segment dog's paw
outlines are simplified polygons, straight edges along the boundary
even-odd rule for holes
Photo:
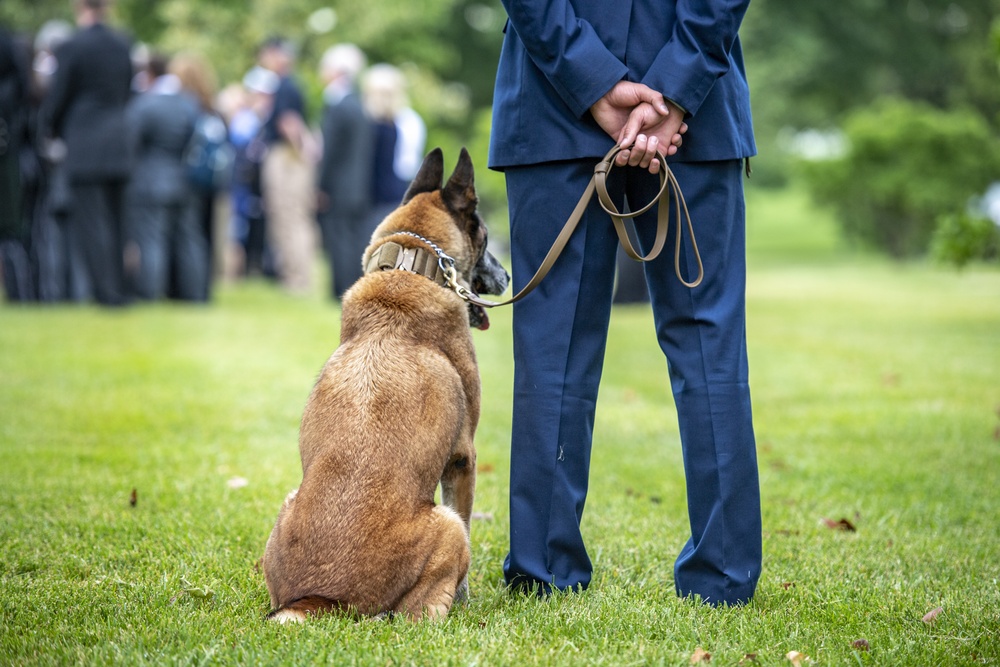
[[[291,609],[280,609],[268,615],[267,620],[281,624],[292,623],[303,623],[306,619],[306,614],[302,611]]]
[[[469,601],[469,590],[468,577],[466,576],[462,581],[456,590],[454,597],[454,604],[463,604]]]

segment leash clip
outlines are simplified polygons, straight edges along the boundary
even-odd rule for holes
[[[446,254],[439,257],[439,265],[444,275],[446,286],[456,293],[460,298],[467,302],[474,303],[481,303],[481,301],[473,291],[459,283],[457,271],[455,267],[455,260]]]
[[[445,279],[447,286],[451,289],[461,298],[466,301],[471,301],[473,294],[470,290],[459,283],[454,259],[446,255],[439,256],[439,265],[444,274]]]

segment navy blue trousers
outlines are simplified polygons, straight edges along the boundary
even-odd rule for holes
[[[673,272],[674,223],[662,256],[644,266],[659,344],[664,354],[677,410],[685,471],[691,536],[676,559],[674,577],[678,595],[695,596],[710,604],[747,602],[752,598],[761,568],[761,529],[759,487],[748,378],[745,326],[745,216],[741,160],[671,165],[688,202],[705,268],[704,282],[693,290],[682,285]],[[610,317],[618,240],[609,217],[599,206],[595,197],[562,256],[535,292],[513,306],[515,368],[510,481],[510,550],[504,564],[505,579],[511,586],[536,585],[540,591],[587,588],[593,571],[580,530],[587,491],[594,419]],[[552,163],[507,169],[506,176],[511,224],[513,290],[518,291],[533,275],[591,177],[596,161]],[[621,208],[625,198],[641,207],[656,195],[657,179],[636,168],[614,168],[609,176],[609,189]],[[651,247],[655,229],[655,209],[638,219],[636,226],[643,254]],[[686,230],[681,266],[688,281],[698,275]]]

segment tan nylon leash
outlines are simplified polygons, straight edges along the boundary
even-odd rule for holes
[[[661,165],[660,177],[661,185],[657,196],[640,210],[623,213],[619,212],[607,191],[606,183],[607,175],[613,167],[613,160],[623,148],[617,145],[596,165],[594,174],[577,204],[531,280],[515,295],[508,300],[499,302],[487,301],[459,284],[453,266],[451,272],[445,271],[449,286],[462,298],[477,305],[489,308],[512,304],[520,300],[536,288],[547,275],[568,243],[596,190],[600,205],[612,217],[619,240],[626,254],[632,259],[643,262],[651,261],[659,255],[665,243],[669,226],[670,200],[670,189],[674,195],[677,226],[674,260],[675,273],[683,285],[692,289],[700,284],[704,276],[704,270],[689,211],[681,189],[673,173],[669,168],[662,153],[657,152]],[[634,218],[650,210],[658,201],[657,229],[653,247],[646,256],[641,256],[634,248],[628,236],[624,223],[624,218]],[[680,265],[682,226],[681,218],[682,210],[691,239],[691,244],[698,267],[698,275],[693,282],[686,281],[682,275]]]

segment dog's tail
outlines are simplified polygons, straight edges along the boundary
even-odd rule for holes
[[[350,608],[339,601],[317,596],[308,596],[298,599],[273,611],[267,615],[266,619],[283,624],[290,622],[304,622],[309,615],[318,615],[329,612],[350,610]]]

